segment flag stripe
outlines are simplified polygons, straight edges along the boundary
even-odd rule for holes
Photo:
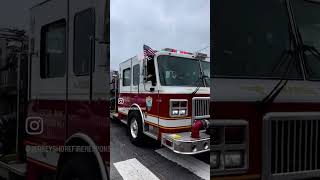
[[[147,59],[152,59],[152,58],[155,54],[156,50],[155,52],[153,49],[146,45],[143,45],[144,55]]]

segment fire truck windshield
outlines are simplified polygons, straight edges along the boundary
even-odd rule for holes
[[[290,36],[290,26],[287,8],[284,1],[275,0],[261,1],[256,1],[252,0],[246,1],[241,1],[225,0],[216,2],[216,9],[213,9],[215,20],[215,33],[213,33],[214,49],[211,76],[217,78],[234,78],[281,79],[285,73],[290,61],[281,62],[284,52],[290,51],[292,47],[292,39]],[[291,79],[302,79],[301,72],[298,61],[294,61],[286,78]],[[223,16],[223,20],[217,18]]]
[[[201,76],[209,77],[210,71],[210,63],[205,61],[201,61],[194,59],[172,56],[164,55],[162,55],[157,58],[159,72],[160,84],[163,86],[185,86],[194,87],[199,86],[204,88],[205,84],[201,82]],[[201,68],[203,73],[202,75],[201,70]]]
[[[305,61],[307,70],[308,78],[312,80],[320,80],[320,58],[319,54],[320,46],[320,3],[314,3],[310,1],[302,0],[292,0],[293,11],[297,26],[298,26],[303,45],[304,45]]]

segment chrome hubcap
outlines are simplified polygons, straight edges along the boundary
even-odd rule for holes
[[[131,121],[130,128],[131,134],[133,138],[137,138],[138,132],[138,124],[135,118],[134,117]]]

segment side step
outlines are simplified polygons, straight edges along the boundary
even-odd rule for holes
[[[113,112],[110,113],[110,118],[112,119],[119,120],[123,123],[127,125],[127,121],[122,119],[117,118],[119,117],[119,113]]]
[[[111,118],[114,119],[112,118],[117,119],[118,117],[118,113],[114,112],[111,112],[110,114],[110,118]]]
[[[14,176],[18,176],[23,177],[26,175],[26,163],[7,163],[0,161],[0,177],[6,179],[11,179],[13,175]]]

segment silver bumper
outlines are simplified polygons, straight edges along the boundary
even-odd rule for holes
[[[204,133],[204,131],[200,131],[200,137],[199,139],[191,138],[191,133],[189,132],[175,133],[163,133],[162,136],[161,140],[161,144],[170,149],[176,153],[181,154],[189,154],[189,155],[202,153],[205,152],[210,151],[210,136]]]

